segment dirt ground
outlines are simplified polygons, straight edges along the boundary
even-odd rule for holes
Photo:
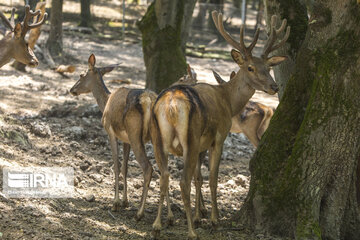
[[[129,32],[125,38],[107,37],[105,28],[101,36],[81,34],[64,30],[64,56],[57,62],[76,65],[77,70],[66,78],[52,71],[42,60],[40,53],[36,52],[41,62],[40,66],[35,69],[28,68],[26,73],[16,71],[8,64],[0,69],[0,168],[21,166],[58,167],[73,167],[75,174],[75,190],[73,198],[63,199],[25,199],[7,198],[0,192],[0,239],[150,239],[152,227],[156,214],[159,195],[159,179],[151,144],[146,145],[147,153],[156,171],[152,180],[146,205],[145,217],[137,222],[134,217],[140,201],[142,186],[142,173],[132,152],[130,156],[128,183],[129,207],[113,213],[111,209],[114,193],[114,176],[108,138],[101,125],[101,114],[91,93],[74,97],[69,94],[69,90],[79,77],[80,73],[87,69],[87,60],[90,54],[95,53],[98,67],[121,62],[121,66],[104,77],[105,83],[111,91],[119,87],[144,88],[145,71],[139,34]],[[275,239],[258,233],[250,233],[237,225],[236,216],[248,192],[250,174],[248,169],[249,161],[255,150],[243,134],[230,134],[225,143],[220,168],[218,190],[218,202],[221,225],[214,231],[208,218],[203,219],[201,226],[196,230],[201,239]],[[160,239],[186,239],[187,231],[180,191],[179,182],[183,165],[181,158],[170,156],[169,167],[171,174],[170,195],[173,200],[172,208],[176,219],[173,227],[165,224],[166,210],[163,215],[163,228]],[[221,60],[188,57],[187,60],[198,74],[199,81],[215,83],[210,69],[214,69],[227,79],[231,71],[239,69],[234,62]],[[209,218],[210,212],[210,196],[207,163],[201,168],[204,178],[203,191]],[[276,96],[269,96],[263,93],[256,93],[253,100],[275,107],[278,102]],[[74,6],[79,3],[65,1],[64,11],[69,14],[78,11]],[[39,46],[43,46],[48,34],[46,25],[39,41]],[[0,11],[8,8],[7,1],[0,1]],[[106,16],[113,20],[122,17],[115,13]],[[102,6],[102,12],[107,10],[111,12],[112,4],[106,7]],[[117,80],[131,80],[131,84],[122,84]],[[134,12],[146,11],[144,5],[141,9],[134,7]],[[65,26],[75,26],[77,22],[66,22]],[[96,5],[92,9],[99,10],[96,6],[103,1],[95,1]],[[119,1],[111,1],[116,7]],[[194,187],[192,187],[192,199],[194,199]],[[0,183],[2,188],[2,172],[1,170]],[[119,154],[122,156],[122,146]],[[100,18],[105,16],[95,15]]]

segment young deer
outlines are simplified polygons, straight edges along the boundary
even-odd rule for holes
[[[103,114],[102,119],[102,124],[109,136],[114,164],[115,184],[115,197],[113,205],[113,210],[117,212],[120,208],[128,205],[127,194],[127,165],[129,157],[130,147],[133,149],[135,156],[143,171],[144,181],[140,208],[137,213],[136,217],[139,221],[143,217],[145,204],[153,169],[146,155],[144,144],[150,140],[149,129],[149,125],[151,114],[151,109],[157,95],[151,91],[142,89],[136,89],[120,88],[111,94],[103,82],[102,76],[106,73],[114,69],[117,65],[112,65],[102,68],[96,68],[95,65],[96,60],[93,54],[88,59],[89,68],[86,74],[81,75],[80,78],[71,89],[70,93],[75,96],[80,94],[92,92]],[[120,165],[118,157],[118,146],[117,139],[123,141],[123,163],[121,171],[124,179],[124,188],[122,201],[120,203],[119,194],[119,179]],[[169,218],[172,218],[172,213],[170,208]]]
[[[29,21],[34,17],[40,15],[40,10],[35,12],[31,11],[29,6],[27,4],[25,7],[25,16],[23,22],[15,25],[14,20],[14,8],[12,11],[10,21],[6,18],[2,12],[0,12],[0,17],[8,28],[12,31],[6,34],[4,38],[0,40],[0,68],[14,58],[18,61],[31,67],[35,67],[38,65],[38,61],[36,57],[24,38],[27,32],[31,29],[39,27],[44,23],[47,17],[47,13],[46,12],[41,20],[37,19],[36,23],[29,25]]]
[[[223,28],[222,15],[214,11],[212,15],[216,28],[230,45],[237,49],[231,51],[231,55],[240,68],[236,75],[228,82],[215,86],[202,83],[191,86],[185,85],[179,85],[171,87],[161,92],[156,101],[153,108],[153,115],[151,123],[151,136],[154,147],[155,158],[161,173],[160,182],[160,199],[157,217],[153,225],[153,231],[154,237],[158,237],[161,229],[161,215],[163,202],[168,190],[169,179],[168,162],[168,152],[183,156],[184,164],[180,185],[182,197],[187,218],[188,230],[188,238],[193,239],[197,238],[191,213],[190,198],[191,181],[196,169],[200,151],[209,150],[210,166],[210,184],[212,203],[211,220],[213,225],[218,225],[217,190],[217,183],[219,166],[223,143],[231,127],[231,118],[240,112],[254,93],[255,89],[264,91],[270,94],[274,94],[278,91],[278,87],[269,72],[270,67],[279,64],[287,58],[282,56],[267,57],[269,53],[283,45],[289,36],[290,29],[288,26],[284,39],[274,46],[277,35],[285,29],[286,20],[284,20],[280,29],[275,29],[276,16],[272,16],[271,33],[263,53],[261,57],[254,57],[251,52],[257,41],[259,34],[259,28],[256,32],[254,39],[248,48],[243,41],[244,30],[243,25],[240,30],[240,42],[236,42]],[[198,180],[198,176],[195,176],[196,190],[196,209],[199,209],[201,184]],[[199,217],[196,212],[195,218]]]

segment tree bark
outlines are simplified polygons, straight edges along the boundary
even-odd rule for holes
[[[178,80],[182,75],[186,73],[186,61],[184,48],[187,32],[189,28],[189,19],[184,19],[185,11],[189,18],[192,14],[196,0],[155,0],[149,7],[145,15],[137,25],[142,33],[142,39],[145,67],[146,65],[146,87],[157,92],[159,92],[167,87],[172,83]]]
[[[82,0],[80,1],[81,5],[81,11],[80,15],[81,17],[81,21],[79,25],[79,26],[92,28],[92,21],[90,8],[91,4],[91,0]]]
[[[360,55],[360,8],[355,0],[314,0],[313,13],[305,38],[296,55],[294,72],[288,82],[279,106],[250,164],[251,180],[249,193],[240,212],[240,220],[245,226],[276,235],[298,239],[359,239],[360,232],[360,136],[357,130],[360,124]]]
[[[49,37],[47,41],[46,46],[49,50],[50,54],[54,57],[57,57],[61,55],[63,50],[62,35],[63,9],[62,11],[63,4],[63,0],[52,0],[51,14],[50,19],[51,25]]]
[[[286,18],[288,21],[288,26],[291,26],[291,33],[289,38],[285,46],[273,52],[274,55],[287,55],[289,58],[289,60],[285,62],[274,68],[275,79],[280,89],[278,95],[280,100],[282,98],[287,82],[291,75],[294,71],[296,55],[305,37],[308,21],[308,17],[305,4],[301,1],[297,0],[264,0],[265,8],[265,19],[268,27],[270,24],[270,20],[272,15],[278,16],[278,28],[281,23],[280,19]],[[268,33],[271,29],[267,29]]]

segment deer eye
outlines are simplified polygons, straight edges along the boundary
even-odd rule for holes
[[[248,68],[249,73],[250,72],[254,72],[254,68],[250,66]]]

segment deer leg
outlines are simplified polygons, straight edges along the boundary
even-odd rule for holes
[[[119,211],[121,206],[119,195],[119,180],[120,164],[118,156],[118,143],[115,136],[113,134],[109,134],[109,137],[112,154],[112,158],[114,162],[114,166],[115,182],[115,196],[112,209],[114,211]]]
[[[191,141],[189,141],[188,146],[192,146],[189,149],[187,146],[183,147],[184,168],[183,170],[182,177],[180,183],[182,197],[186,214],[188,227],[188,239],[196,239],[198,238],[194,228],[191,209],[190,199],[191,183],[199,157],[198,149],[198,145],[194,139]]]
[[[157,216],[153,224],[153,234],[154,238],[158,238],[160,234],[161,226],[161,216],[164,199],[166,195],[167,193],[168,195],[169,174],[170,176],[168,169],[167,154],[163,154],[163,156],[160,161],[157,161],[158,166],[161,174],[160,177],[160,197],[158,209]]]
[[[140,133],[137,137],[137,141],[131,136],[129,136],[130,140],[132,143],[133,149],[136,159],[141,167],[143,171],[144,182],[143,183],[143,188],[140,206],[136,216],[136,220],[140,220],[144,215],[144,210],[147,196],[152,175],[153,169],[146,155],[145,148],[143,143],[141,139],[141,135]]]
[[[168,214],[167,217],[167,221],[168,225],[171,225],[172,226],[174,221],[174,217],[173,213],[171,209],[171,201],[169,195],[169,190],[168,188],[166,196],[167,204],[167,210]]]
[[[223,141],[217,141],[214,146],[210,148],[210,186],[212,203],[211,220],[213,226],[216,227],[218,224],[218,219],[219,217],[217,203],[217,191],[218,177],[219,167],[221,156],[222,151]]]
[[[201,207],[204,207],[204,205],[201,192],[201,188],[203,183],[203,179],[201,173],[201,166],[204,155],[203,153],[207,153],[205,152],[201,153],[200,153],[195,171],[194,180],[195,180],[196,194],[195,211],[194,222],[195,226],[198,226],[200,223],[202,215],[201,212]]]
[[[169,174],[168,167],[168,146],[164,146],[162,142],[167,143],[166,139],[162,139],[159,127],[155,121],[151,121],[151,137],[154,148],[154,153],[156,162],[160,171],[160,196],[158,208],[157,216],[152,226],[153,230],[152,236],[156,239],[160,236],[160,231],[162,226],[161,223],[161,219],[162,207],[165,197],[168,193]],[[166,134],[165,138],[171,138],[172,136]]]
[[[127,179],[128,163],[130,151],[130,144],[126,143],[123,143],[123,163],[121,169],[122,174],[123,178],[124,189],[123,190],[123,199],[121,203],[122,208],[123,207],[127,207],[128,206],[127,191]]]

